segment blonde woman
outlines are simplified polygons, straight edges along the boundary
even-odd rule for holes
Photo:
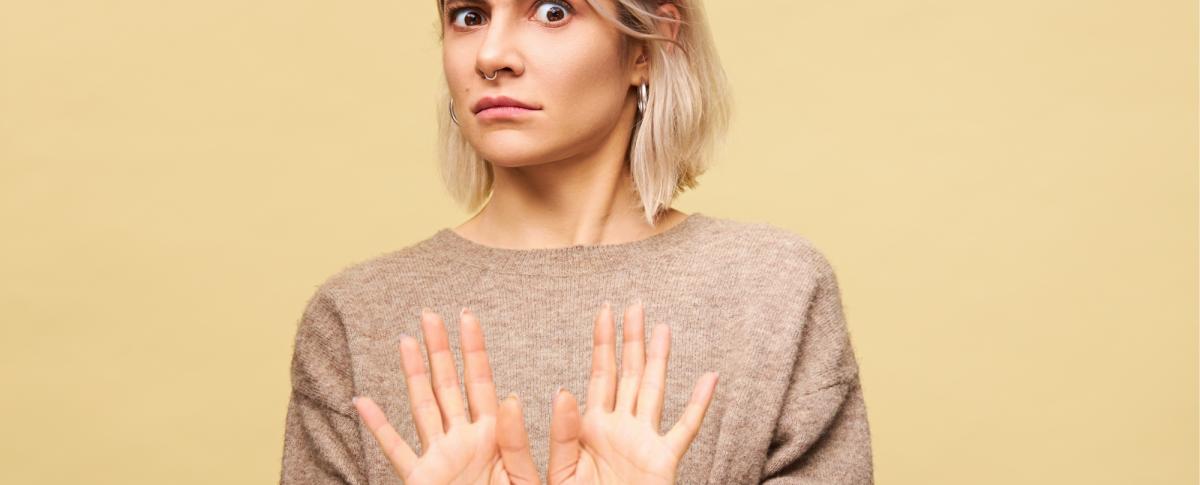
[[[729,108],[724,78],[699,0],[438,0],[446,91],[441,118],[442,170],[448,189],[476,215],[408,247],[347,267],[321,284],[308,303],[297,330],[280,483],[329,484],[726,484],[873,483],[870,434],[857,365],[832,265],[807,238],[774,226],[681,212],[669,207],[679,192],[695,186],[728,122]]]

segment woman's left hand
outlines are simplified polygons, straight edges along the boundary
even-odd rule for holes
[[[622,366],[621,379],[617,381],[615,354],[616,341],[612,311],[607,302],[596,318],[594,334],[593,367],[587,395],[587,408],[581,419],[577,402],[569,391],[562,391],[553,401],[548,472],[548,485],[637,484],[641,485],[674,484],[678,465],[697,434],[715,391],[718,375],[714,372],[705,373],[698,381],[681,418],[665,436],[659,434],[670,342],[668,326],[661,324],[654,327],[648,361],[644,349],[644,312],[640,303],[626,310],[624,320]]]

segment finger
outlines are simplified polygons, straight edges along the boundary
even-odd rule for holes
[[[529,444],[528,435],[523,418],[523,411],[519,400],[515,394],[510,394],[499,406],[496,428],[498,445],[504,467],[512,483],[519,483],[532,484],[540,483],[539,473],[534,462]]]
[[[353,400],[355,408],[389,460],[396,474],[403,479],[407,480],[413,469],[418,458],[411,448],[389,423],[384,413],[373,400],[367,397],[359,397]]]
[[[592,371],[589,383],[586,401],[587,410],[599,409],[607,412],[612,410],[615,398],[616,380],[615,341],[615,332],[611,305],[606,301],[595,319],[594,334],[594,346],[592,352]]]
[[[662,407],[665,394],[665,384],[670,345],[670,334],[669,327],[665,324],[658,324],[653,329],[650,347],[647,353],[647,361],[641,387],[638,393],[636,411],[637,417],[644,422],[650,423],[657,434],[660,429]]]
[[[485,347],[485,342],[481,325],[476,315],[465,307],[460,319],[460,327],[461,347],[463,355],[467,397],[472,422],[479,420],[483,416],[496,416],[497,398],[491,369]]]
[[[400,345],[401,358],[407,386],[411,411],[422,445],[422,450],[428,449],[430,444],[444,434],[442,422],[437,402],[432,390],[430,380],[422,354],[416,340],[410,336],[402,335]]]
[[[433,387],[446,431],[459,424],[469,424],[465,410],[457,373],[457,368],[449,344],[449,340],[443,320],[439,315],[430,311],[423,311],[422,326],[432,374]]]
[[[623,321],[623,348],[620,377],[614,411],[632,414],[637,404],[636,400],[645,364],[644,335],[644,308],[639,301],[626,309]]]
[[[547,471],[548,485],[557,485],[572,477],[580,457],[580,418],[577,400],[569,391],[562,390],[557,392],[552,400],[552,411],[550,431],[549,457]]]
[[[702,424],[704,416],[715,392],[718,376],[716,372],[705,373],[698,381],[693,393],[681,417],[668,433],[666,438],[669,447],[675,451],[676,456],[682,458],[697,434]]]

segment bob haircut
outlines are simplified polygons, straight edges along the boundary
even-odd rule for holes
[[[731,106],[727,81],[710,33],[703,7],[699,0],[616,0],[617,14],[609,12],[595,0],[583,0],[624,34],[620,48],[623,59],[634,42],[646,42],[649,60],[648,97],[644,112],[636,118],[626,157],[647,222],[653,226],[660,212],[667,209],[678,194],[697,185],[697,177],[706,171],[715,151],[715,142],[724,139],[731,115]],[[478,210],[491,194],[494,180],[493,166],[478,154],[452,121],[446,108],[450,100],[448,83],[443,82],[440,100],[438,144],[442,179],[454,199],[469,210]],[[657,35],[655,20],[680,24],[676,40]],[[660,4],[673,3],[680,11],[682,20],[659,16],[653,13]],[[444,40],[445,0],[438,0],[440,41]],[[668,43],[677,47],[668,52]]]

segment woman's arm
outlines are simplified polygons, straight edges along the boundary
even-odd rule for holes
[[[857,363],[844,316],[837,279],[827,261],[822,257],[820,261],[821,272],[806,314],[798,355],[764,468],[763,485],[836,484],[873,484],[873,464],[868,422]]]
[[[363,452],[358,429],[358,418],[351,402],[354,392],[348,345],[342,320],[332,299],[322,287],[310,298],[297,330],[291,368],[292,391],[287,411],[280,481],[283,485],[308,484],[367,485]]]

